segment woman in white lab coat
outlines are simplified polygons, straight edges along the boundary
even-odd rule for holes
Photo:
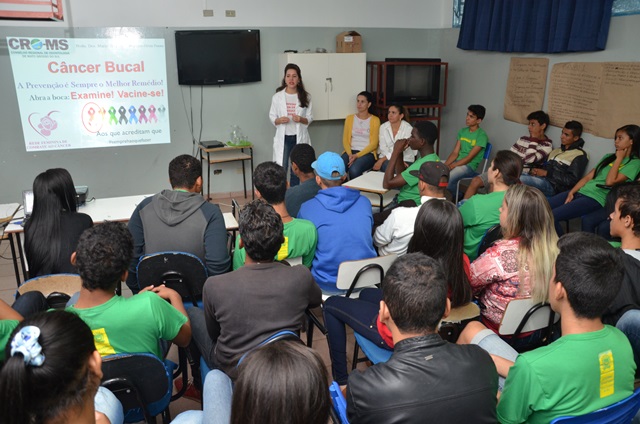
[[[310,144],[308,126],[313,120],[311,99],[309,94],[305,91],[300,69],[297,65],[291,63],[286,65],[281,86],[276,91],[272,98],[269,116],[271,122],[276,128],[273,147],[273,161],[283,166],[286,170],[289,166],[289,156],[292,148],[298,143]],[[290,186],[300,184],[298,178],[291,171]]]

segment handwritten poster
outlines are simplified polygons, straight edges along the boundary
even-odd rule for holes
[[[512,58],[510,62],[510,66],[506,92],[504,102],[504,110],[503,115],[505,119],[520,123],[527,123],[526,116],[534,111],[542,109],[544,101],[549,60],[545,58]]]
[[[116,38],[101,39],[6,37],[11,61],[26,149],[33,151],[87,148],[130,145],[170,143],[170,136],[166,75],[165,44],[163,39]]]
[[[551,72],[549,96],[549,112],[552,125],[562,127],[566,121],[574,119],[582,123],[586,132],[605,138],[613,138],[616,129],[627,124],[637,124],[640,107],[640,63],[634,62],[602,62],[594,63],[577,62],[573,63],[562,63],[554,65]]]

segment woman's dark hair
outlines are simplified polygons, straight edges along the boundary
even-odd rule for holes
[[[632,141],[631,150],[631,155],[624,162],[624,164],[628,163],[632,158],[640,158],[640,128],[638,125],[630,124],[624,126],[617,129],[615,133],[617,135],[618,131],[622,131],[626,133]],[[611,154],[598,164],[595,170],[594,178],[599,172],[610,164],[615,160],[616,156],[615,154]]]
[[[0,422],[7,424],[43,423],[58,417],[62,417],[71,409],[81,406],[90,395],[92,399],[100,383],[100,376],[92,373],[88,366],[88,361],[95,349],[93,334],[85,322],[76,314],[64,311],[42,312],[25,320],[13,331],[6,347],[7,358],[3,367],[0,371]],[[45,360],[39,367],[27,364],[22,353],[16,353],[11,356],[11,342],[18,331],[27,326],[35,326],[41,331],[38,340]]]
[[[439,261],[447,277],[450,292],[452,307],[457,307],[468,303],[471,299],[471,289],[468,277],[464,270],[463,265],[464,227],[462,217],[456,206],[451,202],[440,199],[431,199],[421,206],[415,222],[413,235],[408,246],[408,253],[421,252]]]
[[[410,123],[410,115],[408,109],[403,105],[399,103],[393,103],[388,106],[387,110],[388,110],[393,107],[397,109],[403,116],[402,120],[407,121],[405,122]]]
[[[239,367],[239,376],[234,388],[231,412],[231,424],[327,424],[329,417],[330,401],[329,397],[327,373],[322,360],[316,352],[300,343],[293,341],[279,341],[265,345],[249,354]]]
[[[498,151],[493,161],[493,169],[496,169],[500,172],[503,183],[508,186],[515,184],[520,182],[520,177],[522,170],[522,159],[515,153],[508,150]]]
[[[370,103],[370,105],[368,109],[369,114],[373,114],[373,96],[371,92],[365,91],[360,91],[362,92],[358,93],[357,97],[362,96],[366,98],[368,103]]]
[[[34,201],[32,215],[27,221],[25,227],[25,251],[31,277],[56,273],[59,265],[58,260],[61,248],[61,215],[63,211],[70,212],[76,212],[76,194],[73,181],[68,171],[62,168],[48,169],[36,177],[33,184]]]
[[[284,75],[280,86],[276,90],[276,92],[282,91],[287,85],[284,77],[288,70],[296,70],[299,80],[297,86],[297,91],[298,99],[300,106],[304,108],[308,107],[309,103],[309,94],[305,89],[304,84],[302,78],[301,71],[298,65],[290,63],[285,66],[284,71]]]

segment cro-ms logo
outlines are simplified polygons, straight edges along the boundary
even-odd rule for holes
[[[69,49],[68,39],[45,39],[31,38],[33,39],[25,38],[8,38],[8,47],[14,50],[34,50],[38,51],[44,49],[48,51],[65,51]]]

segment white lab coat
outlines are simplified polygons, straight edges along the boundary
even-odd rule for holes
[[[276,131],[273,142],[273,161],[282,166],[284,149],[285,124],[276,125],[275,120],[280,117],[287,116],[287,112],[285,90],[283,89],[273,95],[269,114],[269,118],[272,124],[276,127]],[[302,108],[298,102],[296,108],[296,114],[308,120],[308,124],[295,123],[296,128],[297,144],[311,144],[307,127],[313,120],[311,99],[307,108]]]

